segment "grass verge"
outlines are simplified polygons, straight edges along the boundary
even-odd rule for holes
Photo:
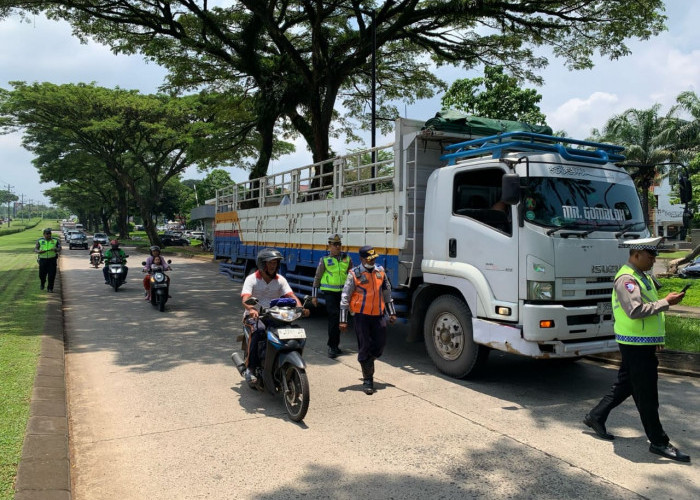
[[[0,236],[0,322],[0,416],[0,500],[8,500],[14,498],[14,485],[29,414],[29,406],[40,348],[41,336],[44,327],[46,306],[46,295],[39,290],[38,268],[33,250],[35,241],[41,236],[42,228],[36,227],[19,233]]]
[[[670,315],[666,315],[666,349],[687,352],[696,353],[700,352],[700,320],[696,319]]]

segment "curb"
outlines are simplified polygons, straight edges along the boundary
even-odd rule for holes
[[[71,491],[69,437],[68,418],[66,397],[64,335],[60,272],[59,268],[54,285],[56,292],[47,297],[46,319],[33,389],[31,397],[30,412],[15,484],[15,500],[71,500]]]
[[[700,355],[698,354],[678,351],[665,350],[656,352],[659,364],[658,367],[658,373],[665,373],[683,376],[700,377]],[[608,353],[586,356],[586,358],[594,361],[617,366],[620,366],[621,360],[619,352]]]

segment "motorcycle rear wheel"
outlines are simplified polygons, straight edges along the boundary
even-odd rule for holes
[[[283,374],[285,379],[284,387],[286,387],[286,392],[282,392],[286,409],[291,419],[296,422],[302,421],[308,410],[310,399],[309,385],[308,378],[304,370],[292,365],[288,365],[284,370]]]

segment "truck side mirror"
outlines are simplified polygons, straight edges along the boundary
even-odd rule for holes
[[[679,175],[679,195],[681,203],[690,203],[692,200],[692,185],[690,179],[684,174]]]
[[[504,174],[502,177],[501,201],[509,205],[515,205],[519,203],[521,195],[520,178],[519,174]]]

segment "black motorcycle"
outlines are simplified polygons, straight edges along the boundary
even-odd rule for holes
[[[108,268],[107,273],[109,280],[109,285],[117,292],[119,287],[124,283],[125,266],[120,257],[113,256],[107,264]],[[125,258],[128,258],[128,255],[125,255]]]
[[[308,410],[310,399],[309,384],[302,355],[306,340],[305,330],[292,322],[303,316],[303,308],[296,306],[296,302],[292,297],[273,300],[269,308],[259,308],[259,318],[266,326],[267,341],[261,357],[262,367],[256,371],[257,382],[251,387],[261,391],[267,391],[273,395],[282,393],[286,409],[291,419],[297,422],[302,421]],[[256,326],[256,320],[243,325],[243,334],[236,339],[242,342],[242,351],[246,352],[250,340],[251,332]],[[234,352],[231,357],[239,372],[244,375],[246,369],[243,357],[239,352]],[[251,297],[246,301],[246,305],[259,306],[258,299]],[[261,346],[251,346],[251,348],[258,348]],[[304,305],[309,300],[307,296]]]
[[[153,306],[158,308],[162,313],[165,309],[165,304],[169,297],[169,278],[165,272],[164,267],[159,265],[151,265],[149,273],[150,287],[150,301]],[[146,262],[142,262],[142,266],[146,266]],[[172,260],[168,260],[167,263],[170,264]]]

